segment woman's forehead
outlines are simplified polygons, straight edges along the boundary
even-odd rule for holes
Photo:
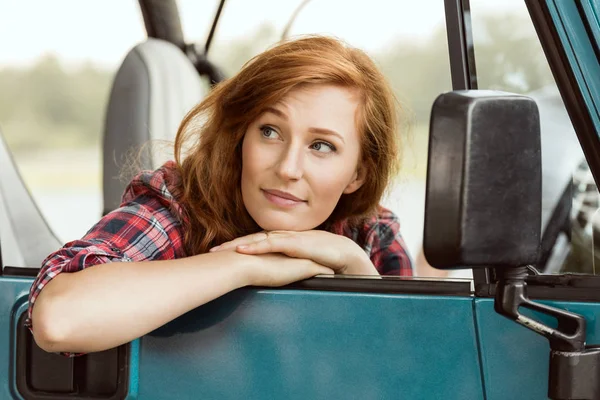
[[[283,117],[296,110],[309,110],[313,112],[321,110],[328,112],[350,112],[354,113],[360,101],[360,95],[357,89],[337,85],[325,84],[307,84],[292,89],[287,94],[277,101],[264,106],[260,113],[269,112],[273,112]]]

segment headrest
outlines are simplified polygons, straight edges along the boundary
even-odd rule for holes
[[[180,49],[168,42],[157,39],[150,39],[134,47],[126,56],[114,79],[107,110],[104,133],[103,154],[103,181],[104,213],[118,208],[126,183],[120,179],[123,167],[130,161],[130,157],[151,140],[173,140],[182,119],[191,108],[202,100],[209,87],[203,82],[191,62]],[[173,159],[172,145],[170,152],[160,152],[152,151],[143,159],[142,169],[155,169],[168,159]]]

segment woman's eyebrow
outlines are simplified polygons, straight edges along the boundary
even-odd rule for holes
[[[311,127],[310,129],[309,127],[309,132],[321,134],[326,135],[332,135],[338,137],[345,145],[345,141],[342,135],[335,131],[329,129],[323,128]]]
[[[341,140],[344,145],[345,141],[342,135],[337,132],[333,130],[328,129],[324,128],[312,127],[309,128],[309,132],[314,133],[326,135],[332,135],[337,137]],[[288,121],[288,117],[284,112],[273,107],[267,107],[264,112],[272,113],[286,121]]]
[[[283,112],[275,108],[271,107],[267,107],[264,112],[268,112],[272,113],[281,118],[287,121],[288,119],[287,115]]]

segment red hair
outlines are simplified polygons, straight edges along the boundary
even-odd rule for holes
[[[362,51],[348,46],[332,37],[310,36],[282,43],[254,57],[233,77],[217,85],[203,101],[191,110],[181,123],[175,142],[175,156],[182,178],[176,194],[184,207],[184,242],[188,255],[204,253],[213,246],[261,230],[246,210],[241,196],[241,172],[242,168],[241,145],[247,127],[269,107],[279,101],[289,92],[300,85],[315,84],[331,84],[357,90],[361,100],[357,117],[357,125],[361,138],[361,157],[359,165],[366,177],[364,184],[354,193],[343,195],[325,225],[330,226],[344,222],[353,224],[374,213],[388,184],[398,168],[399,154],[397,131],[397,104],[387,81],[371,59]]]

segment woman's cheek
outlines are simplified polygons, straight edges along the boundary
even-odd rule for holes
[[[312,191],[322,206],[330,208],[334,208],[344,191],[348,183],[349,178],[346,177],[348,171],[332,168],[323,168],[318,171],[313,180]]]

